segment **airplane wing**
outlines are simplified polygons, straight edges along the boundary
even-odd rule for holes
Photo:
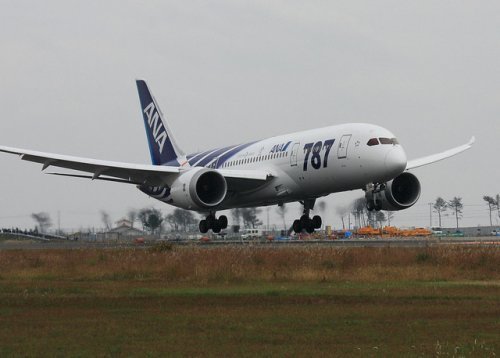
[[[165,185],[166,178],[173,175],[177,175],[189,169],[179,167],[159,165],[144,165],[100,160],[78,157],[35,151],[16,148],[0,146],[0,152],[4,152],[18,155],[24,160],[42,164],[42,171],[49,167],[57,167],[89,173],[93,175],[84,175],[57,173],[47,173],[49,174],[101,180],[140,185],[144,184],[152,186],[160,186]],[[256,170],[231,170],[223,169],[218,171],[230,181],[234,181],[247,180],[260,182],[265,181],[273,175],[264,171]]]
[[[448,158],[456,155],[462,152],[471,148],[475,141],[475,137],[472,137],[469,142],[463,145],[435,154],[420,158],[408,161],[407,165],[406,170],[409,170],[426,165]]]

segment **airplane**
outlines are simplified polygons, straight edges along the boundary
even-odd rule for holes
[[[322,226],[322,219],[318,214],[310,218],[316,199],[334,193],[359,189],[364,190],[368,210],[403,210],[415,205],[421,193],[420,181],[410,170],[454,156],[470,148],[475,140],[473,136],[468,143],[440,153],[408,161],[403,147],[389,130],[376,125],[363,123],[349,123],[302,131],[185,155],[177,143],[167,122],[145,80],[136,81],[152,164],[135,164],[92,159],[0,146],[0,151],[19,155],[21,159],[42,164],[42,172],[51,166],[85,173],[51,172],[47,174],[116,182],[135,185],[140,191],[160,201],[183,209],[197,211],[207,216],[198,223],[200,232],[205,233],[212,230],[215,234],[228,227],[228,221],[226,215],[216,216],[217,211],[235,208],[277,205],[299,201],[303,206],[303,215],[293,222],[293,230],[297,233],[304,231],[311,233]]]

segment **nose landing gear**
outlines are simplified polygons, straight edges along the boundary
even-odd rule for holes
[[[228,221],[226,216],[225,215],[221,215],[218,219],[215,217],[215,213],[210,213],[206,218],[206,219],[200,221],[199,224],[199,229],[201,233],[206,233],[210,230],[211,230],[215,233],[219,233],[221,230],[227,228],[228,224]]]
[[[367,185],[365,197],[366,199],[366,207],[368,211],[380,211],[382,208],[382,191],[386,188],[385,184],[374,183]]]

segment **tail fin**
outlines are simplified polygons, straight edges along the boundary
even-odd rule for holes
[[[150,91],[147,84],[144,80],[136,80],[137,87],[140,100],[149,147],[153,165],[161,165],[169,163],[171,165],[179,165],[176,159],[184,154],[177,145],[157,103]]]

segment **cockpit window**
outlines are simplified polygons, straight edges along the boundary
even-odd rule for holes
[[[380,144],[379,143],[379,142],[377,138],[371,138],[367,143],[368,146],[372,146]]]
[[[399,144],[399,143],[396,138],[379,138],[381,144],[392,144],[394,145]]]

